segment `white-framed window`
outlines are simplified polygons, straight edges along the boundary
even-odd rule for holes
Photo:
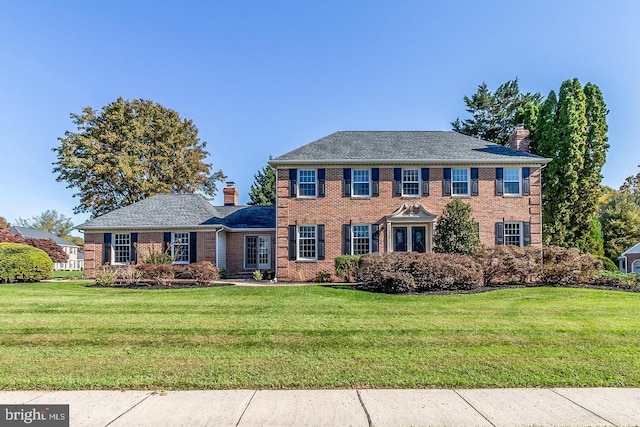
[[[356,224],[351,227],[352,231],[352,255],[358,255],[369,254],[371,251],[371,226],[364,224]]]
[[[298,197],[317,197],[317,170],[298,170]]]
[[[362,170],[358,169],[354,169],[352,173],[352,196],[357,197],[367,197],[371,195],[371,191],[370,170],[366,169]]]
[[[451,169],[451,175],[452,195],[469,195],[469,169]]]
[[[129,264],[131,259],[131,237],[129,233],[113,233],[113,264]]]
[[[402,169],[402,196],[420,196],[420,169]]]
[[[504,244],[507,245],[522,246],[522,223],[518,222],[504,222]]]
[[[271,246],[271,240],[270,236],[262,236],[253,235],[249,236],[245,236],[245,264],[244,262],[245,269],[269,269],[271,266],[270,262]]]
[[[298,227],[298,254],[297,259],[308,260],[317,260],[317,226],[313,225],[302,225]]]
[[[180,232],[178,233],[172,233],[171,252],[172,259],[173,259],[175,264],[189,264],[189,247],[190,241],[188,232]]]
[[[521,195],[521,168],[503,168],[503,183],[504,195]]]

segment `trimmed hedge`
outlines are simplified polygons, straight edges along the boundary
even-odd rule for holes
[[[36,282],[53,277],[53,262],[44,251],[25,244],[13,243],[0,243],[0,283],[27,282]]]
[[[475,260],[479,263],[482,269],[484,286],[490,286],[516,284],[522,284],[535,281],[541,276],[541,253],[540,248],[528,247],[519,247],[511,245],[502,245],[493,247],[484,247],[477,251],[473,256]]]
[[[543,271],[541,282],[547,285],[569,285],[573,286],[583,284],[588,284],[599,276],[604,267],[602,262],[590,254],[580,254],[577,248],[566,248],[554,246],[546,246],[543,251]]]

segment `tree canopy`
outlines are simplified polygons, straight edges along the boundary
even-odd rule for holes
[[[8,228],[11,226],[9,222],[3,217],[0,217],[0,230]]]
[[[67,238],[74,227],[71,219],[62,214],[60,214],[55,210],[47,210],[29,219],[18,218],[15,225],[23,227],[44,230],[63,238]]]
[[[98,111],[86,106],[81,114],[71,114],[71,118],[78,131],[65,131],[65,136],[58,138],[60,145],[53,149],[57,157],[53,171],[58,174],[57,180],[78,191],[73,196],[79,198],[79,205],[74,208],[75,213],[88,213],[95,217],[160,193],[190,193],[199,192],[212,197],[216,194],[216,182],[225,180],[222,171],[212,172],[212,165],[204,161],[210,155],[205,149],[207,143],[199,139],[198,130],[191,120],[182,119],[177,112],[148,100],[139,99],[130,101],[120,98]]]
[[[516,78],[501,85],[493,93],[489,90],[486,83],[480,84],[474,94],[470,97],[465,95],[463,99],[466,105],[466,110],[473,117],[463,120],[457,119],[451,123],[453,130],[465,134],[503,145],[507,145],[509,137],[513,132],[515,125],[522,121],[530,121],[532,115],[542,99],[539,93],[521,93],[519,87],[519,80]]]
[[[262,206],[266,206],[275,205],[276,201],[276,173],[268,164],[254,175],[254,182],[251,186],[249,196],[250,198],[249,205]],[[268,159],[271,160],[271,155]]]

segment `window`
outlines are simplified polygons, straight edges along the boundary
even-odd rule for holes
[[[172,233],[171,254],[174,263],[181,264],[189,263],[189,233]]]
[[[113,264],[130,264],[131,248],[131,237],[128,233],[126,234],[114,234],[113,239],[114,243],[113,248]]]
[[[468,169],[451,169],[452,183],[452,195],[469,195]]]
[[[271,254],[270,244],[271,240],[269,236],[245,236],[245,269],[268,269],[271,267],[270,260],[270,252]]]
[[[316,197],[316,170],[299,170],[299,186],[298,197]]]
[[[353,170],[353,187],[352,196],[370,196],[370,170]]]
[[[369,225],[352,225],[352,255],[358,255],[367,254],[371,252],[371,234]]]
[[[517,222],[504,222],[504,244],[507,245],[522,246],[521,223]]]
[[[313,260],[317,259],[316,246],[316,226],[311,225],[298,226],[298,259],[304,259]]]
[[[406,169],[402,171],[402,196],[419,196],[419,189],[420,185],[419,174],[419,169]]]
[[[520,195],[520,169],[509,169],[505,168],[503,172],[504,192],[505,195]]]

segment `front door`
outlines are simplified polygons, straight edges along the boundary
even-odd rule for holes
[[[407,242],[407,227],[393,227],[394,252],[406,252],[408,247]]]
[[[393,251],[396,252],[406,252],[408,251],[422,253],[426,252],[429,248],[428,244],[427,227],[423,225],[416,225],[414,226],[396,226],[392,227]]]
[[[270,257],[270,236],[258,236],[258,252],[257,256],[258,260],[258,269],[267,269],[267,270],[271,268]]]
[[[270,236],[245,236],[245,269],[254,269],[267,270],[271,269],[271,241]]]
[[[412,240],[412,251],[414,252],[425,253],[425,241],[426,243],[425,226],[411,226],[412,234],[411,232]]]

